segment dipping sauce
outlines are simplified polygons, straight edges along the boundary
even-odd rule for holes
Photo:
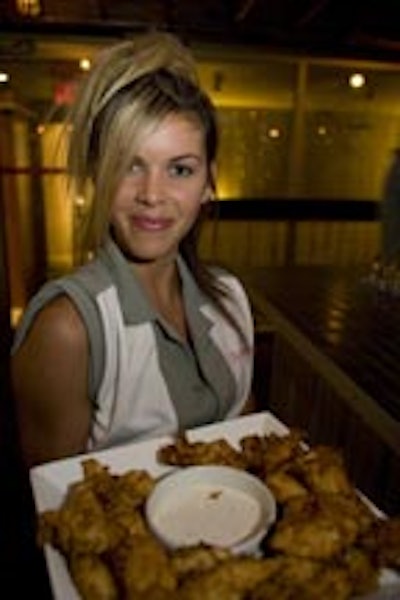
[[[146,501],[145,514],[149,527],[162,543],[171,549],[202,544],[218,547],[224,547],[239,555],[255,555],[259,552],[261,542],[276,518],[276,501],[268,487],[257,477],[241,469],[220,465],[195,465],[179,469],[166,475],[158,481]]]
[[[170,496],[156,511],[153,516],[154,525],[163,532],[164,536],[172,541],[175,546],[195,545],[201,543],[222,547],[233,546],[252,534],[259,527],[262,516],[262,510],[259,502],[254,497],[242,490],[217,484],[197,483]]]

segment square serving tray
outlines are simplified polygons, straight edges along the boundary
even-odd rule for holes
[[[145,469],[155,478],[177,468],[160,464],[156,458],[158,448],[172,442],[174,436],[164,436],[158,438],[120,446],[115,448],[73,457],[44,464],[31,469],[30,476],[36,510],[38,514],[46,510],[59,508],[71,483],[81,480],[83,476],[81,463],[83,459],[94,458],[103,464],[109,466],[112,473],[119,474],[134,469]],[[211,441],[223,438],[238,448],[239,440],[246,435],[267,435],[271,433],[282,435],[288,432],[288,428],[270,412],[260,412],[190,430],[186,433],[189,441]],[[47,544],[44,551],[52,591],[55,600],[81,600],[70,576],[65,560],[60,553]],[[383,571],[381,578],[381,587],[375,594],[364,598],[374,600],[400,598],[400,577],[392,571]],[[369,503],[372,509],[381,514],[378,509]]]
[[[173,441],[173,436],[165,436],[154,439],[125,445],[115,448],[55,461],[31,468],[30,477],[37,514],[49,509],[57,509],[61,505],[70,484],[83,478],[81,463],[83,459],[93,458],[110,467],[111,472],[117,474],[133,469],[145,469],[153,476],[158,477],[175,468],[157,463],[156,454],[158,448]],[[283,434],[287,432],[287,428],[275,417],[270,412],[261,412],[189,430],[187,434],[189,441],[210,441],[223,438],[236,447],[241,437],[249,434],[262,435],[272,433]],[[79,596],[69,574],[64,558],[53,548],[46,544],[44,551],[50,582],[55,600],[79,600]]]

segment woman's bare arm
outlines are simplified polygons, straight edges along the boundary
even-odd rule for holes
[[[38,315],[21,347],[12,358],[11,367],[13,390],[18,425],[23,456],[28,467],[47,461],[80,453],[85,451],[90,428],[91,408],[88,393],[88,342],[85,328],[77,311],[69,299],[61,295],[44,308]]]

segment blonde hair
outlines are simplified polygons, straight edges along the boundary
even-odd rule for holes
[[[86,198],[89,204],[86,220],[83,224],[83,243],[86,248],[96,251],[104,239],[108,225],[109,206],[119,180],[128,169],[140,139],[169,112],[181,110],[196,115],[206,132],[210,130],[215,139],[214,110],[209,100],[200,88],[194,59],[188,48],[172,34],[161,32],[152,32],[139,35],[135,39],[118,43],[102,51],[92,70],[83,81],[68,119],[70,132],[68,158],[68,171],[75,193]],[[206,140],[207,152],[216,142],[209,144]],[[215,156],[215,147],[211,151]]]

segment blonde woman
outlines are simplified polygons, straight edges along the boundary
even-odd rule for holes
[[[166,33],[147,33],[105,49],[81,86],[70,120],[69,172],[77,194],[91,194],[91,208],[86,227],[85,247],[91,251],[93,258],[66,276],[47,283],[31,301],[17,331],[12,352],[12,377],[22,449],[27,466],[63,457],[144,439],[232,417],[242,412],[250,395],[253,363],[253,322],[247,295],[238,279],[224,270],[205,266],[198,258],[196,245],[201,215],[215,192],[217,135],[215,109],[199,86],[191,53],[176,37]]]

